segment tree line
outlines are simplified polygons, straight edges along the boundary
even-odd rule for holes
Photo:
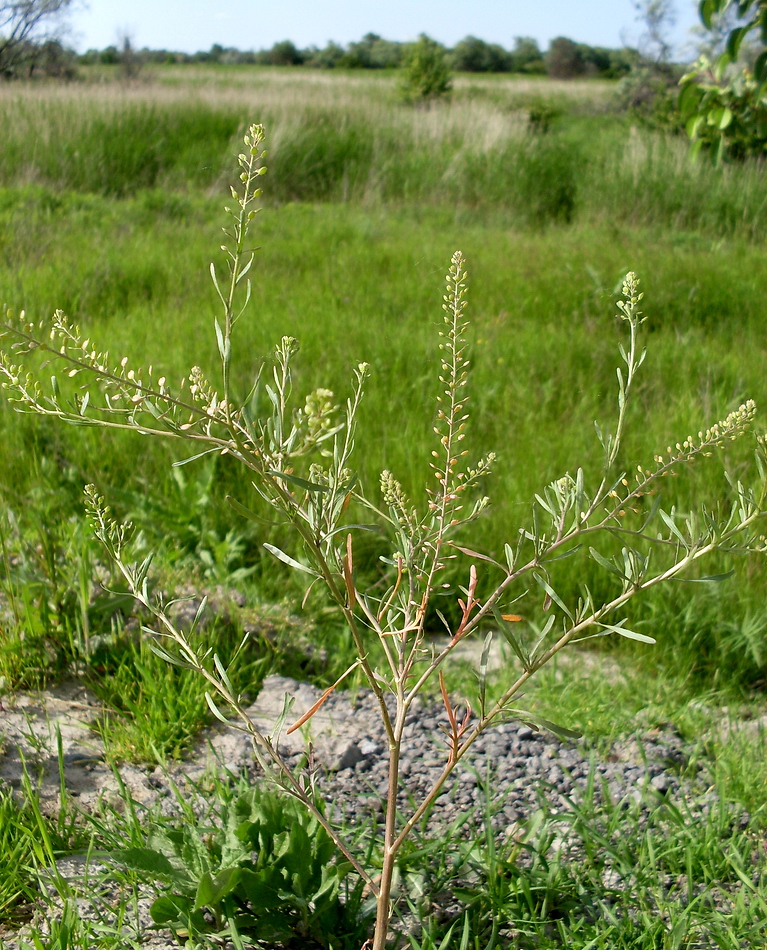
[[[542,51],[537,41],[530,37],[516,37],[510,50],[473,36],[468,36],[451,48],[440,45],[453,69],[460,72],[537,74],[565,78],[588,76],[618,78],[628,73],[640,55],[634,50],[596,47],[560,37],[551,41],[548,50]],[[208,50],[191,54],[166,50],[129,50],[132,56],[145,63],[214,63],[228,65],[242,64],[284,66],[306,66],[325,69],[394,69],[403,65],[410,44],[386,39],[375,33],[368,33],[362,39],[343,46],[331,41],[323,47],[312,46],[302,49],[289,40],[279,41],[268,49],[245,51],[215,44]],[[113,45],[101,50],[89,50],[77,59],[82,64],[121,64],[126,52],[124,43],[122,48]]]
[[[62,76],[74,73],[77,66],[100,65],[122,66],[130,72],[146,64],[194,64],[302,66],[324,69],[397,69],[405,64],[412,44],[384,39],[376,33],[368,33],[360,40],[343,46],[331,41],[323,47],[311,46],[300,50],[291,40],[280,41],[267,49],[245,51],[213,43],[209,50],[191,53],[162,49],[136,49],[128,36],[118,44],[80,54],[68,48],[58,37],[47,37],[43,43],[31,38],[8,48],[5,58],[0,36],[0,75],[8,78],[42,74]],[[593,46],[562,37],[552,40],[547,50],[543,51],[533,37],[515,37],[511,49],[469,35],[452,48],[436,43],[453,71],[473,73],[510,73],[547,76],[564,79],[583,77],[622,78],[643,60],[639,52],[630,48],[614,49]]]

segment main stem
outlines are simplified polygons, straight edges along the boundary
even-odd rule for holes
[[[401,745],[407,709],[403,685],[401,680],[398,684],[397,699],[397,711],[392,738],[389,744],[389,768],[384,840],[384,854],[377,901],[376,922],[372,950],[385,950],[391,914],[391,890],[397,852],[401,843],[396,836],[397,797],[399,782],[399,765]]]

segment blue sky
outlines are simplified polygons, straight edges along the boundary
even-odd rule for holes
[[[164,48],[190,52],[209,48],[213,43],[245,49],[270,47],[276,40],[291,39],[301,48],[313,44],[321,46],[331,39],[343,44],[375,31],[388,39],[412,40],[422,31],[450,46],[468,34],[511,47],[514,35],[534,36],[544,49],[551,38],[561,35],[593,45],[615,47],[636,41],[640,31],[632,0],[475,0],[471,4],[463,0],[314,0],[110,0],[89,0],[70,16],[70,40],[77,49],[100,48],[116,43],[120,35],[129,34],[136,47]],[[680,46],[686,42],[689,28],[697,20],[695,0],[676,0],[677,22],[673,37]]]

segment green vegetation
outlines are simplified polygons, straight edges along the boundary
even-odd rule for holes
[[[642,274],[651,338],[624,455],[640,460],[725,416],[749,395],[764,412],[763,231],[767,195],[759,162],[721,168],[688,162],[685,141],[631,126],[607,84],[458,76],[451,103],[419,111],[398,103],[396,77],[385,75],[165,66],[148,89],[11,87],[0,90],[0,108],[7,133],[0,165],[0,299],[38,319],[60,306],[119,357],[127,353],[177,384],[195,359],[212,376],[218,359],[214,344],[200,354],[216,306],[205,275],[234,142],[250,117],[255,90],[272,133],[269,200],[259,231],[259,302],[238,326],[242,356],[231,365],[233,385],[245,390],[255,361],[285,332],[302,341],[297,391],[329,385],[343,399],[350,368],[366,359],[374,376],[361,410],[357,452],[362,483],[371,490],[386,467],[413,493],[427,473],[415,462],[431,438],[429,421],[413,410],[434,399],[436,295],[446,258],[460,245],[471,265],[471,377],[475,446],[498,450],[491,515],[477,522],[472,547],[503,557],[502,542],[529,519],[529,505],[518,504],[575,463],[594,474],[601,454],[596,438],[572,421],[609,418],[614,410],[614,305],[620,279],[630,268]],[[627,645],[610,653],[626,670],[626,680],[608,685],[594,672],[554,670],[531,696],[540,714],[585,730],[599,747],[645,723],[672,721],[699,746],[725,804],[696,823],[664,804],[641,829],[636,816],[586,809],[571,825],[590,858],[575,871],[547,850],[548,832],[531,825],[532,869],[519,862],[517,844],[493,858],[485,841],[444,860],[471,862],[492,884],[463,895],[469,917],[457,921],[450,946],[490,944],[496,918],[519,921],[517,946],[642,947],[692,945],[697,932],[735,948],[746,933],[766,896],[751,876],[767,788],[764,776],[745,766],[759,757],[759,736],[711,737],[709,708],[744,705],[759,715],[767,658],[762,562],[724,555],[710,574],[738,570],[723,584],[679,584],[634,611],[635,629],[658,639],[655,647]],[[105,729],[113,759],[179,755],[206,715],[201,693],[184,671],[170,670],[135,638],[131,605],[82,524],[81,485],[95,480],[119,515],[135,521],[143,551],[159,548],[153,582],[161,589],[239,587],[256,615],[274,600],[291,602],[278,616],[279,640],[258,637],[237,662],[254,684],[270,670],[301,671],[327,686],[352,662],[351,644],[315,596],[307,609],[315,653],[297,658],[290,643],[307,632],[286,617],[303,596],[301,580],[262,554],[263,544],[286,545],[284,530],[242,521],[222,500],[227,490],[255,509],[256,494],[244,489],[227,457],[170,469],[177,452],[127,433],[111,439],[14,414],[3,402],[0,412],[4,456],[0,479],[0,673],[6,690],[42,685],[75,668],[85,671],[114,712]],[[723,498],[727,483],[694,466],[673,486],[682,511],[699,497]],[[360,537],[354,548],[355,571],[375,582],[382,549],[375,536]],[[584,582],[603,593],[592,564],[575,559],[562,564],[563,589],[574,596]],[[224,659],[239,643],[240,620],[233,618],[207,634]],[[34,864],[24,879],[8,884],[8,906],[34,894]],[[735,442],[720,453],[726,467],[739,476],[749,455]],[[604,885],[606,864],[619,875],[634,865],[637,887]],[[701,898],[691,884],[686,909],[676,905],[679,875],[709,888]],[[447,682],[451,691],[472,692],[472,677],[460,672]],[[745,806],[754,816],[745,831],[725,816]],[[578,917],[586,894],[596,900],[594,920]],[[636,854],[621,852],[620,837],[638,842]],[[15,856],[19,844],[7,839],[1,854]],[[437,948],[449,926],[445,923],[431,935]]]
[[[218,787],[219,811],[209,825],[200,822],[192,809],[187,809],[188,824],[181,830],[159,829],[149,835],[146,846],[117,852],[116,859],[143,876],[164,883],[170,890],[153,902],[151,912],[154,922],[168,927],[180,938],[198,939],[202,934],[252,939],[272,945],[337,950],[358,950],[366,938],[366,920],[361,913],[362,881],[349,886],[350,865],[337,860],[334,843],[319,823],[298,802],[273,790],[242,786],[238,788]]]

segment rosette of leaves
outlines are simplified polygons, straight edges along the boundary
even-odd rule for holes
[[[226,937],[240,947],[263,941],[272,947],[338,950],[358,950],[365,938],[366,924],[362,908],[361,880],[346,881],[352,865],[338,858],[336,845],[317,820],[296,800],[276,793],[273,789],[249,788],[221,806],[220,826],[205,828],[192,824],[151,834],[145,847],[122,850],[114,856],[124,865],[161,885],[164,891],[151,905],[151,916],[156,925],[170,928],[178,939],[195,939],[204,935]]]

